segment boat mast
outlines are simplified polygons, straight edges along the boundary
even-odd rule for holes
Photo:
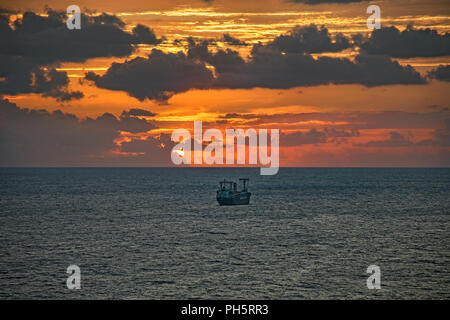
[[[243,191],[247,191],[248,181],[249,183],[249,178],[240,178],[239,180],[243,182]]]

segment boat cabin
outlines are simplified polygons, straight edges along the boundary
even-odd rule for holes
[[[249,179],[247,178],[242,178],[238,180],[242,182],[242,189],[238,191],[236,182],[224,180],[219,182],[219,190],[217,190],[217,200],[220,205],[230,205],[245,204],[249,204],[251,193],[247,190]]]

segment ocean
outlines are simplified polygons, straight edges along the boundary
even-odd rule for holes
[[[258,168],[1,168],[0,176],[0,299],[315,299],[450,299],[450,169],[368,168],[281,168],[276,176],[260,176]],[[215,200],[218,182],[224,178],[236,180],[241,177],[250,177],[251,205],[222,207]],[[78,265],[81,273],[81,290],[69,290],[66,285],[68,265]],[[369,265],[378,265],[381,272],[381,289],[368,290],[366,282],[370,274],[366,272]]]

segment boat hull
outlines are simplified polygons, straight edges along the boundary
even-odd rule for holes
[[[249,192],[239,192],[234,194],[228,195],[224,195],[218,194],[217,196],[217,200],[220,205],[248,205],[250,200],[251,193]]]

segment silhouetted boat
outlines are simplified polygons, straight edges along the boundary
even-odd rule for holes
[[[248,205],[250,199],[251,193],[247,189],[248,184],[250,180],[247,178],[242,178],[238,180],[243,182],[243,187],[241,191],[237,191],[237,186],[236,182],[224,180],[220,182],[220,187],[217,191],[217,200],[220,205]]]

